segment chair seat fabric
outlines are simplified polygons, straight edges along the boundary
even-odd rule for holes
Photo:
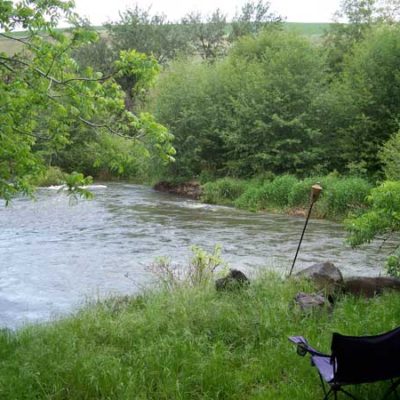
[[[313,365],[318,369],[318,370],[323,379],[328,383],[329,383],[333,382],[334,378],[334,368],[330,357],[313,356],[311,357]]]

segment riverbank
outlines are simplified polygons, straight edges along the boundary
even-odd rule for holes
[[[297,356],[294,347],[286,340],[289,335],[303,334],[316,347],[328,353],[332,331],[355,335],[380,333],[397,325],[400,318],[400,295],[388,293],[368,300],[347,296],[338,301],[332,313],[321,312],[305,315],[292,304],[296,292],[313,290],[309,283],[282,280],[278,275],[263,274],[244,291],[224,293],[217,293],[212,285],[192,288],[182,286],[173,291],[159,290],[148,292],[136,297],[120,297],[89,306],[75,315],[53,323],[29,326],[14,333],[2,330],[0,334],[0,398],[11,399],[155,399],[313,399],[322,397],[317,375],[310,366],[308,361]],[[364,399],[376,399],[386,384],[380,383],[349,389]]]
[[[233,206],[242,209],[250,211],[265,211],[304,216],[307,212],[309,205],[311,186],[318,182],[323,188],[319,201],[314,205],[313,214],[314,218],[323,218],[338,221],[343,220],[350,212],[355,213],[368,207],[367,198],[373,186],[365,179],[357,177],[343,177],[332,174],[325,176],[320,176],[301,180],[291,175],[284,175],[269,179],[261,179],[243,180],[231,178],[224,178],[202,184],[194,181],[182,183],[161,182],[153,187],[157,190],[194,198],[210,204]]]

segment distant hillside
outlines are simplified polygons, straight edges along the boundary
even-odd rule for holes
[[[306,23],[288,22],[284,22],[284,29],[291,32],[295,32],[313,38],[317,38],[321,37],[331,24],[327,23]],[[14,40],[11,40],[4,37],[0,36],[0,52],[4,52],[9,55],[13,54],[18,51],[22,48],[22,44]],[[16,32],[11,34],[14,36],[20,38],[24,36],[24,32]],[[106,28],[100,27],[93,27],[99,32],[103,31]]]

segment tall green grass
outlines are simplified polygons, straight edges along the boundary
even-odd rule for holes
[[[358,210],[367,206],[366,198],[373,186],[364,179],[356,177],[343,177],[331,175],[308,178],[302,180],[290,175],[284,175],[267,180],[240,181],[231,178],[227,178],[208,183],[203,186],[203,201],[218,204],[232,204],[239,208],[255,211],[261,210],[288,211],[295,209],[308,209],[311,189],[312,184],[318,183],[323,187],[323,191],[314,209],[314,215],[323,218],[340,220],[346,216],[349,212]]]
[[[213,182],[209,182],[205,183],[202,187],[202,200],[208,203],[212,204],[233,205],[234,200],[241,196],[246,190],[248,186],[247,182],[242,180],[231,178],[223,178],[217,180]]]
[[[297,356],[294,347],[286,340],[289,335],[303,334],[313,345],[328,353],[332,331],[338,331],[347,334],[374,334],[393,328],[400,321],[400,296],[393,294],[367,300],[345,297],[338,302],[332,314],[323,311],[304,315],[293,304],[292,299],[299,290],[313,290],[306,282],[283,281],[279,276],[267,274],[252,283],[247,290],[218,294],[212,286],[190,288],[183,286],[173,291],[164,290],[146,293],[134,298],[117,298],[93,305],[67,319],[46,325],[29,326],[14,333],[4,331],[0,332],[0,399],[156,399],[297,399],[302,400],[322,398],[318,377],[308,361]],[[386,385],[382,383],[349,389],[364,399],[376,399]]]

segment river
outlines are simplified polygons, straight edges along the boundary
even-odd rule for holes
[[[304,218],[259,213],[255,214],[226,207],[212,206],[155,191],[147,187],[120,183],[109,183],[91,187],[95,197],[91,201],[81,200],[73,204],[66,195],[50,189],[39,189],[36,201],[25,198],[15,199],[9,207],[0,206],[0,327],[15,328],[25,323],[47,321],[67,314],[91,299],[114,294],[129,294],[137,292],[154,280],[147,268],[157,257],[167,256],[175,263],[184,265],[190,257],[190,245],[199,245],[210,252],[217,243],[222,245],[224,258],[232,268],[238,268],[250,273],[266,267],[285,273],[290,268],[304,223]],[[341,225],[326,221],[311,219],[306,232],[295,270],[317,262],[332,261],[347,275],[372,275],[381,273],[385,253],[379,250],[379,242],[354,250],[344,245],[344,232]]]

